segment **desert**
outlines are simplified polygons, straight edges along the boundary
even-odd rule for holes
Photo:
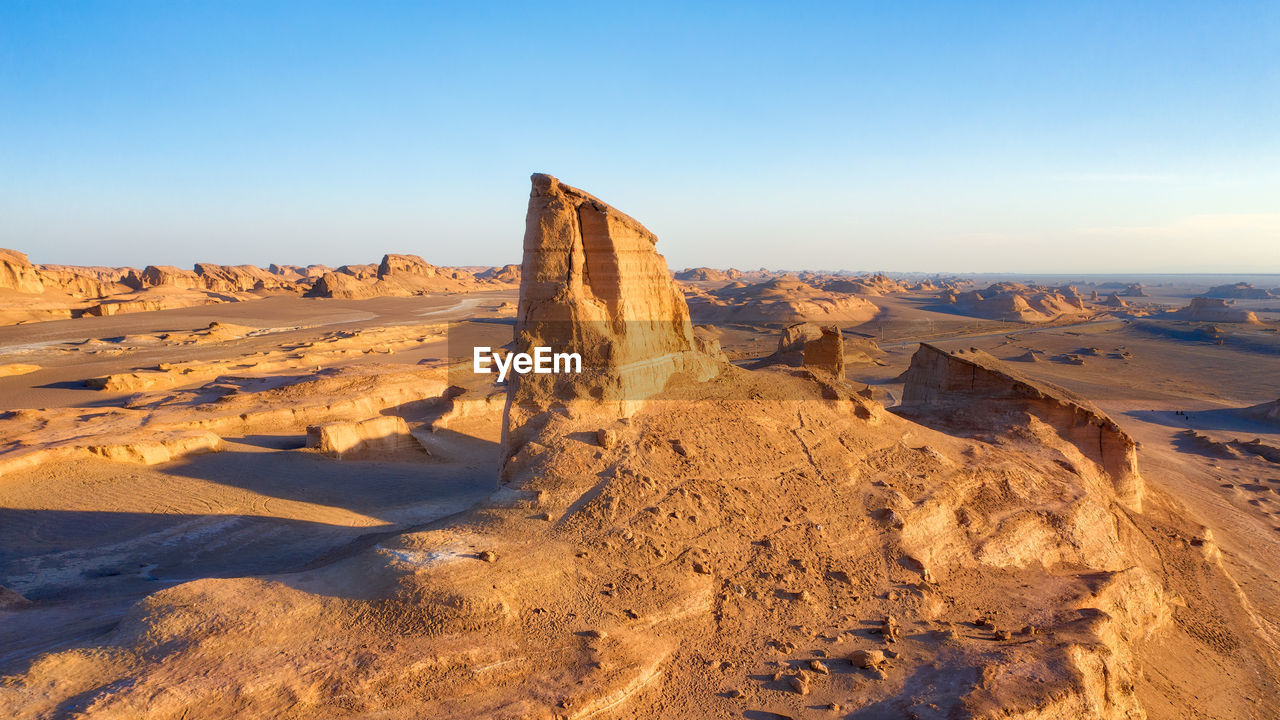
[[[1088,299],[1077,289],[1001,281],[956,301],[957,280],[777,274],[757,284],[700,272],[695,286],[669,270],[641,222],[548,175],[533,175],[519,284],[488,281],[390,254],[358,294],[292,292],[175,308],[21,323],[0,329],[5,369],[0,481],[3,527],[0,702],[16,717],[565,717],[1263,717],[1280,707],[1274,612],[1280,593],[1280,425],[1276,425],[1280,314],[1260,311],[1246,323],[1200,313],[1199,285],[1152,283],[1122,306]],[[498,348],[568,347],[583,352],[582,374],[474,373],[474,347]],[[53,286],[42,267],[13,262],[15,273]]]
[[[0,720],[1271,720],[1280,718],[1280,129],[1275,4],[883,3],[652,3],[106,2],[0,3],[0,692]]]

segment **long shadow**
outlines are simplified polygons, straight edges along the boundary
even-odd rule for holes
[[[160,590],[194,580],[262,575],[295,587],[296,572],[319,568],[355,555],[401,533],[450,524],[485,494],[479,493],[433,507],[433,512],[405,517],[401,522],[367,526],[352,526],[286,518],[237,514],[211,515],[81,511],[27,510],[0,508],[0,585],[20,593],[31,604],[0,614],[0,675],[23,672],[37,656],[57,649],[102,642],[138,600]],[[322,592],[333,596],[358,597],[365,587],[330,587]],[[304,590],[318,592],[312,585]]]
[[[1239,409],[1222,409],[1195,411],[1183,411],[1176,409],[1166,410],[1143,410],[1127,411],[1126,415],[1148,423],[1182,429],[1213,430],[1235,432],[1249,434],[1280,434],[1280,424],[1270,423],[1241,415]]]
[[[220,452],[191,456],[163,467],[163,473],[198,479],[275,498],[311,503],[342,509],[380,519],[387,511],[434,501],[444,502],[490,489],[495,477],[484,477],[469,468],[423,454],[416,455],[413,462],[394,462],[374,460],[337,460],[301,449],[282,449],[272,452],[237,450],[233,446]],[[287,444],[298,445],[297,438],[290,443],[285,436],[253,436],[246,445],[283,447]],[[480,452],[487,450],[496,456],[497,444],[471,438]]]
[[[964,697],[972,688],[979,675],[977,669],[970,667],[954,667],[925,665],[916,669],[904,682],[902,690],[892,697],[864,706],[845,716],[849,720],[896,720],[907,717],[945,718],[958,716],[964,708]]]
[[[388,535],[407,529],[403,526],[353,527],[273,517],[80,511],[20,510],[0,508],[0,584],[23,595],[32,605],[0,614],[0,675],[18,671],[43,652],[95,640],[111,630],[137,600],[159,590],[191,580],[281,574],[306,569],[326,557],[336,557],[356,544],[362,549]]]

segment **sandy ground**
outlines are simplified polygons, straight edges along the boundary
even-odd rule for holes
[[[380,461],[370,458],[340,463],[305,449],[306,426],[286,424],[260,433],[227,435],[223,450],[153,466],[125,464],[98,459],[46,464],[0,476],[0,584],[20,593],[37,606],[18,615],[0,612],[0,673],[20,668],[37,653],[71,642],[87,641],[113,627],[133,602],[155,590],[199,578],[273,574],[298,570],[377,543],[377,539],[454,514],[488,495],[495,486],[492,441],[473,440],[462,460],[446,460],[419,450]],[[0,380],[4,409],[41,408],[83,409],[83,434],[93,434],[94,409],[120,407],[138,394],[86,388],[85,379],[161,364],[248,356],[334,332],[458,321],[514,298],[509,292],[469,296],[325,300],[286,298],[0,328],[0,363],[36,362],[41,370]],[[165,334],[196,331],[215,321],[254,329],[253,336],[221,342],[174,345],[157,339]],[[413,367],[448,356],[448,332],[375,360]],[[190,403],[183,390],[226,378],[202,378],[165,389],[157,403]],[[329,367],[357,365],[371,360],[361,355],[332,362]],[[482,331],[510,335],[509,325],[489,323]],[[66,351],[85,342],[102,348],[92,353]]]
[[[22,594],[31,606],[0,612],[0,675],[30,673],[45,652],[105,644],[151,596],[184,598],[209,578],[260,578],[264,597],[288,603],[301,588],[332,598],[361,593],[349,580],[351,565],[391,553],[426,576],[477,582],[474,570],[434,569],[440,557],[474,557],[481,546],[466,544],[491,525],[527,542],[531,567],[497,571],[535,590],[511,603],[530,607],[544,593],[546,613],[521,620],[530,644],[508,649],[513,666],[496,674],[516,684],[540,676],[532,647],[544,642],[546,686],[562,681],[633,699],[615,712],[694,717],[709,714],[733,717],[901,717],[901,707],[871,673],[842,664],[804,703],[789,694],[794,670],[871,638],[886,612],[912,614],[936,603],[898,648],[914,675],[889,678],[898,690],[920,687],[913,713],[930,718],[928,706],[983,672],[973,653],[992,634],[970,618],[995,607],[974,579],[940,594],[924,587],[914,566],[859,564],[876,535],[814,536],[842,518],[810,487],[823,482],[861,514],[887,498],[923,493],[909,478],[941,476],[936,462],[915,455],[934,446],[981,469],[967,442],[887,416],[874,441],[851,433],[835,416],[790,409],[778,416],[716,396],[718,385],[694,391],[710,408],[758,415],[760,446],[737,444],[740,457],[719,457],[717,447],[737,431],[706,408],[705,431],[657,410],[638,422],[662,443],[636,436],[611,476],[621,489],[580,484],[604,461],[580,440],[560,446],[565,479],[531,484],[529,492],[552,500],[513,505],[510,489],[496,492],[497,439],[492,411],[431,432],[448,407],[435,398],[391,393],[387,376],[421,372],[441,389],[467,377],[447,367],[477,344],[501,345],[512,330],[498,307],[515,293],[349,301],[288,298],[0,328],[0,363],[36,364],[39,371],[0,378],[4,411],[0,449],[11,454],[56,437],[70,446],[108,426],[126,446],[152,430],[169,432],[179,417],[214,417],[222,448],[154,464],[115,462],[99,457],[53,461],[0,474],[0,585]],[[1280,448],[1280,427],[1248,418],[1239,409],[1280,398],[1280,335],[1270,327],[1228,328],[1222,345],[1198,339],[1186,323],[1113,318],[1036,326],[976,319],[938,310],[929,298],[908,296],[874,297],[880,313],[845,336],[874,340],[882,352],[846,373],[888,408],[901,400],[901,376],[919,342],[984,349],[1005,360],[1041,350],[1041,362],[1014,362],[1022,373],[1066,387],[1093,401],[1142,443],[1140,461],[1156,507],[1141,531],[1169,569],[1201,525],[1210,529],[1241,594],[1240,625],[1251,614],[1280,619],[1280,464],[1212,443],[1256,439]],[[1248,652],[1217,654],[1178,637],[1141,646],[1153,657],[1137,693],[1151,718],[1267,716],[1275,697],[1246,697]],[[305,447],[308,424],[389,415],[405,419],[414,436],[341,461]],[[628,647],[635,626],[606,642],[598,627],[632,621],[619,609],[600,611],[617,593],[659,627],[696,639],[697,651],[655,650],[663,641]],[[666,563],[625,571],[631,547],[686,566],[708,547],[728,583],[708,591],[700,577],[668,579]],[[731,325],[715,328],[728,355],[742,366],[774,351],[778,328]],[[670,592],[715,607],[717,630],[687,630],[678,601],[657,590],[639,591],[647,572],[671,581]],[[1030,617],[1055,592],[1089,594],[1093,576],[1064,572],[1008,614]],[[931,676],[932,632],[959,632],[961,674]],[[93,390],[83,381],[141,370],[165,382],[141,389]],[[769,488],[786,518],[772,516],[749,498],[720,498],[738,488]],[[217,321],[252,329],[233,339],[177,341]],[[1013,591],[1046,580],[1011,571],[984,579]],[[473,597],[459,590],[458,643],[469,637]],[[703,467],[670,454],[681,441],[722,463]],[[1178,667],[1180,658],[1234,668],[1202,679]],[[649,545],[623,538],[617,507],[632,513]],[[1141,302],[1181,304],[1193,289],[1170,285]],[[739,518],[755,533],[766,527],[785,552],[735,531]],[[459,667],[436,644],[418,648],[442,669]],[[582,518],[607,518],[604,540],[591,534]],[[252,415],[284,404],[296,412],[283,420]],[[845,581],[825,573],[832,553],[840,554]],[[608,680],[595,679],[590,663],[622,669]],[[353,627],[353,642],[378,643],[383,636]],[[771,456],[767,428],[790,443]],[[566,597],[585,577],[596,588],[589,595]],[[190,378],[162,370],[165,363],[188,363]],[[625,683],[665,683],[657,697]],[[717,473],[732,466],[738,474],[727,491]],[[833,603],[797,609],[801,596]],[[469,682],[458,685],[422,685],[478,693]],[[857,609],[855,618],[835,611],[837,600]],[[883,586],[867,579],[874,570],[893,580]],[[670,663],[662,680],[644,668]],[[1083,357],[1083,365],[1054,360],[1067,354]],[[83,705],[55,704],[64,717]],[[550,567],[574,578],[543,577]],[[748,549],[715,556],[717,546]],[[553,616],[563,624],[534,632]],[[548,525],[563,532],[539,541]],[[857,447],[859,463],[841,458]]]

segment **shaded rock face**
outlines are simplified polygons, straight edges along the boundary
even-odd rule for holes
[[[812,369],[816,369],[831,373],[837,378],[843,378],[845,373],[844,343],[840,329],[834,325],[821,328],[820,337],[804,343],[804,366]]]
[[[683,373],[702,380],[715,375],[719,367],[697,349],[688,309],[672,280],[664,258],[656,250],[657,238],[637,221],[587,193],[564,184],[549,175],[534,174],[527,214],[514,349],[526,353],[539,346],[582,355],[581,374],[531,374],[509,378],[503,445],[507,458],[520,449],[547,410],[578,408],[625,417],[635,411],[644,400],[662,390],[672,376]]]
[[[1024,378],[987,353],[977,350],[949,352],[922,342],[904,376],[902,409],[911,414],[941,410],[954,417],[962,413],[965,422],[985,420],[996,426],[1006,414],[1002,410],[1024,411],[1055,430],[1060,437],[1075,447],[1081,455],[1097,464],[1109,477],[1117,499],[1131,509],[1140,511],[1144,485],[1137,463],[1137,443],[1102,412],[1063,388]]]

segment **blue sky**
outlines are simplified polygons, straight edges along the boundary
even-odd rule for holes
[[[372,262],[386,252],[412,252],[441,265],[518,263],[530,171],[548,172],[601,197],[650,226],[672,266],[1031,272],[1280,272],[1280,2],[642,3],[96,2],[0,0],[0,245],[27,251],[37,263],[132,264]]]

